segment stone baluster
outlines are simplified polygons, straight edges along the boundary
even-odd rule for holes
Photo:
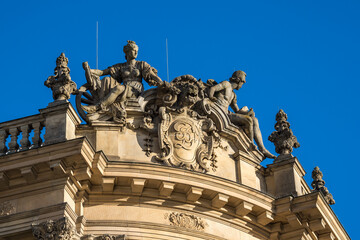
[[[8,149],[6,146],[6,140],[8,136],[8,132],[6,130],[2,129],[1,131],[0,129],[0,156],[6,154],[6,153]]]
[[[16,127],[12,128],[10,128],[9,132],[11,136],[11,140],[8,145],[9,147],[9,152],[7,153],[13,153],[17,152],[17,151],[19,147],[18,143],[17,142],[19,133],[19,129]]]
[[[32,124],[32,128],[34,129],[34,136],[32,138],[32,143],[31,148],[37,148],[41,146],[42,144],[42,140],[40,134],[41,136],[41,131],[43,127],[44,126],[40,123],[42,122],[37,122]]]
[[[29,125],[25,125],[20,127],[22,134],[22,139],[20,140],[20,144],[21,146],[19,150],[22,151],[29,149],[29,148],[31,144],[29,140],[29,136],[31,129]]]

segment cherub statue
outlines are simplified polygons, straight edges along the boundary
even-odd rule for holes
[[[268,151],[265,147],[263,143],[262,135],[259,127],[259,123],[252,108],[248,109],[246,106],[240,109],[237,104],[237,99],[235,94],[234,89],[239,90],[246,81],[246,72],[240,71],[235,71],[229,81],[224,81],[211,87],[209,90],[209,99],[219,104],[226,112],[228,111],[228,115],[232,123],[233,123],[237,126],[244,128],[247,134],[251,141],[255,140],[258,147],[265,157],[270,158],[275,158],[275,156]],[[227,110],[229,106],[233,109],[234,113]]]

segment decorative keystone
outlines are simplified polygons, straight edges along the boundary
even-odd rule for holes
[[[297,140],[297,139],[293,134],[292,130],[290,128],[290,124],[287,120],[287,114],[282,110],[281,110],[276,114],[276,118],[275,131],[269,136],[268,140],[274,143],[275,147],[275,151],[280,154],[275,160],[274,162],[279,162],[293,157],[292,154],[293,148],[297,148],[301,146],[300,145]]]

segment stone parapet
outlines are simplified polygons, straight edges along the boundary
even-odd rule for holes
[[[70,103],[64,100],[65,101],[57,101],[53,103],[49,104],[47,108],[39,110],[41,115],[45,118],[46,131],[44,136],[45,140],[44,144],[48,145],[55,143],[73,139],[76,137],[75,134],[76,126],[80,124],[81,120],[74,109]]]

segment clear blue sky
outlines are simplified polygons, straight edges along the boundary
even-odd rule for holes
[[[307,173],[306,180],[311,184],[311,170],[318,165],[323,172],[326,185],[337,202],[332,207],[352,239],[360,239],[360,233],[357,228],[360,192],[357,188],[359,156],[359,115],[360,19],[360,1],[189,1],[1,1],[0,26],[1,111],[0,122],[35,114],[52,100],[51,90],[42,85],[47,77],[53,74],[56,59],[63,51],[69,59],[72,79],[80,86],[86,82],[81,63],[88,60],[90,67],[95,68],[95,23],[99,20],[99,69],[124,61],[123,46],[127,40],[135,40],[139,46],[139,60],[146,61],[157,69],[161,78],[166,79],[166,62],[165,39],[168,38],[170,80],[185,73],[204,80],[211,78],[220,81],[229,78],[234,70],[243,70],[248,74],[247,83],[238,92],[238,105],[253,107],[258,118],[265,140],[274,129],[275,115],[281,107],[288,115],[293,131],[302,146],[294,151]],[[274,153],[274,146],[266,140],[266,147]]]

